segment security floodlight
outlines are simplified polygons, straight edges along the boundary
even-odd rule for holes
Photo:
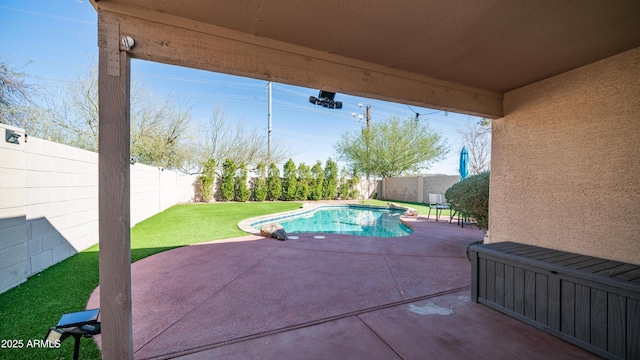
[[[316,105],[322,106],[327,108],[338,109],[342,109],[342,102],[338,101],[334,101],[335,93],[326,91],[320,90],[317,98],[313,96],[309,96],[309,102]]]
[[[18,140],[22,135],[19,134],[14,131],[7,129],[5,129],[5,141],[9,143],[18,144],[19,144],[19,141]]]
[[[74,355],[73,359],[77,360],[79,355],[80,340],[83,336],[89,338],[100,333],[100,321],[98,323],[99,309],[92,309],[73,313],[63,314],[58,323],[55,327],[51,327],[44,340],[46,346],[56,348],[60,347],[60,343],[70,336],[73,336],[75,341],[74,348]]]

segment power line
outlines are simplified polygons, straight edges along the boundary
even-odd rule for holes
[[[95,26],[96,21],[89,21],[70,18],[44,13],[35,12],[26,10],[0,6],[0,10],[1,9],[34,15],[51,18],[68,22],[73,22],[78,23]]]
[[[415,115],[415,119],[418,120],[419,118],[419,116],[424,115],[428,116],[431,115],[441,112],[441,110],[437,110],[429,113],[419,113],[414,110],[408,105],[407,106]],[[447,115],[447,113],[445,110],[445,115]]]

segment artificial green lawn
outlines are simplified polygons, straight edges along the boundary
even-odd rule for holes
[[[3,345],[9,345],[9,340],[15,340],[14,345],[22,341],[22,348],[0,348],[0,359],[71,359],[73,355],[73,338],[66,339],[59,349],[49,349],[27,348],[30,340],[42,340],[51,326],[55,326],[63,313],[83,310],[91,293],[98,284],[98,246],[96,245],[31,277],[24,283],[0,295],[0,339]],[[214,240],[247,235],[236,227],[239,221],[251,217],[297,209],[302,206],[298,202],[267,202],[251,203],[228,203],[177,205],[136,225],[131,231],[132,262],[163,251],[182,246]],[[92,340],[85,339],[81,341],[80,359],[101,359],[100,352]]]
[[[0,295],[0,340],[22,340],[24,346],[20,349],[0,349],[0,359],[71,359],[73,354],[73,338],[65,340],[60,349],[49,349],[27,348],[29,340],[42,340],[49,328],[57,324],[61,314],[83,310],[90,295],[98,284],[98,246],[96,245],[29,278],[28,281]],[[177,205],[138,224],[131,229],[131,242],[132,262],[163,251],[186,245],[214,240],[247,235],[236,227],[239,221],[251,217],[297,209],[302,205],[297,202],[250,202],[248,203],[226,203]],[[93,341],[84,338],[81,342],[80,359],[98,359],[102,356]],[[428,215],[429,205],[394,201],[415,208],[423,215]],[[363,204],[386,206],[387,201],[377,200],[364,200]],[[447,209],[443,214],[448,216]]]

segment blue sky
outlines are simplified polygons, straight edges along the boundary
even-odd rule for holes
[[[95,65],[97,58],[97,15],[88,0],[0,0],[0,60],[28,75],[27,82],[54,93]],[[297,163],[313,164],[317,160],[325,161],[329,157],[336,159],[334,145],[344,132],[360,130],[363,124],[352,116],[352,112],[365,113],[357,104],[371,105],[371,118],[373,123],[383,121],[391,116],[413,117],[417,111],[421,119],[445,138],[450,150],[448,156],[422,173],[457,174],[459,154],[462,144],[456,130],[477,121],[476,117],[416,107],[341,94],[336,94],[336,100],[343,101],[343,110],[331,110],[308,103],[308,96],[317,96],[318,90],[273,83],[272,140],[290,143],[295,154],[291,157]],[[267,135],[267,81],[258,80],[134,60],[132,64],[132,76],[145,87],[153,90],[153,96],[161,100],[171,95],[194,106],[192,123],[206,122],[215,108],[224,110],[228,122],[243,121],[247,128],[255,128]]]

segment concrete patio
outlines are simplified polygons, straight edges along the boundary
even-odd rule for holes
[[[132,265],[134,355],[136,359],[301,359],[424,359],[431,358],[464,359],[472,357],[482,359],[541,358],[548,359],[578,359],[599,358],[592,354],[484,306],[470,302],[470,264],[465,253],[467,245],[484,237],[482,231],[470,226],[463,228],[447,222],[419,217],[407,220],[416,230],[412,235],[395,238],[373,238],[323,234],[297,234],[299,239],[281,242],[256,236],[249,236],[174,249],[141,260]],[[91,296],[86,308],[99,307],[99,287]]]

